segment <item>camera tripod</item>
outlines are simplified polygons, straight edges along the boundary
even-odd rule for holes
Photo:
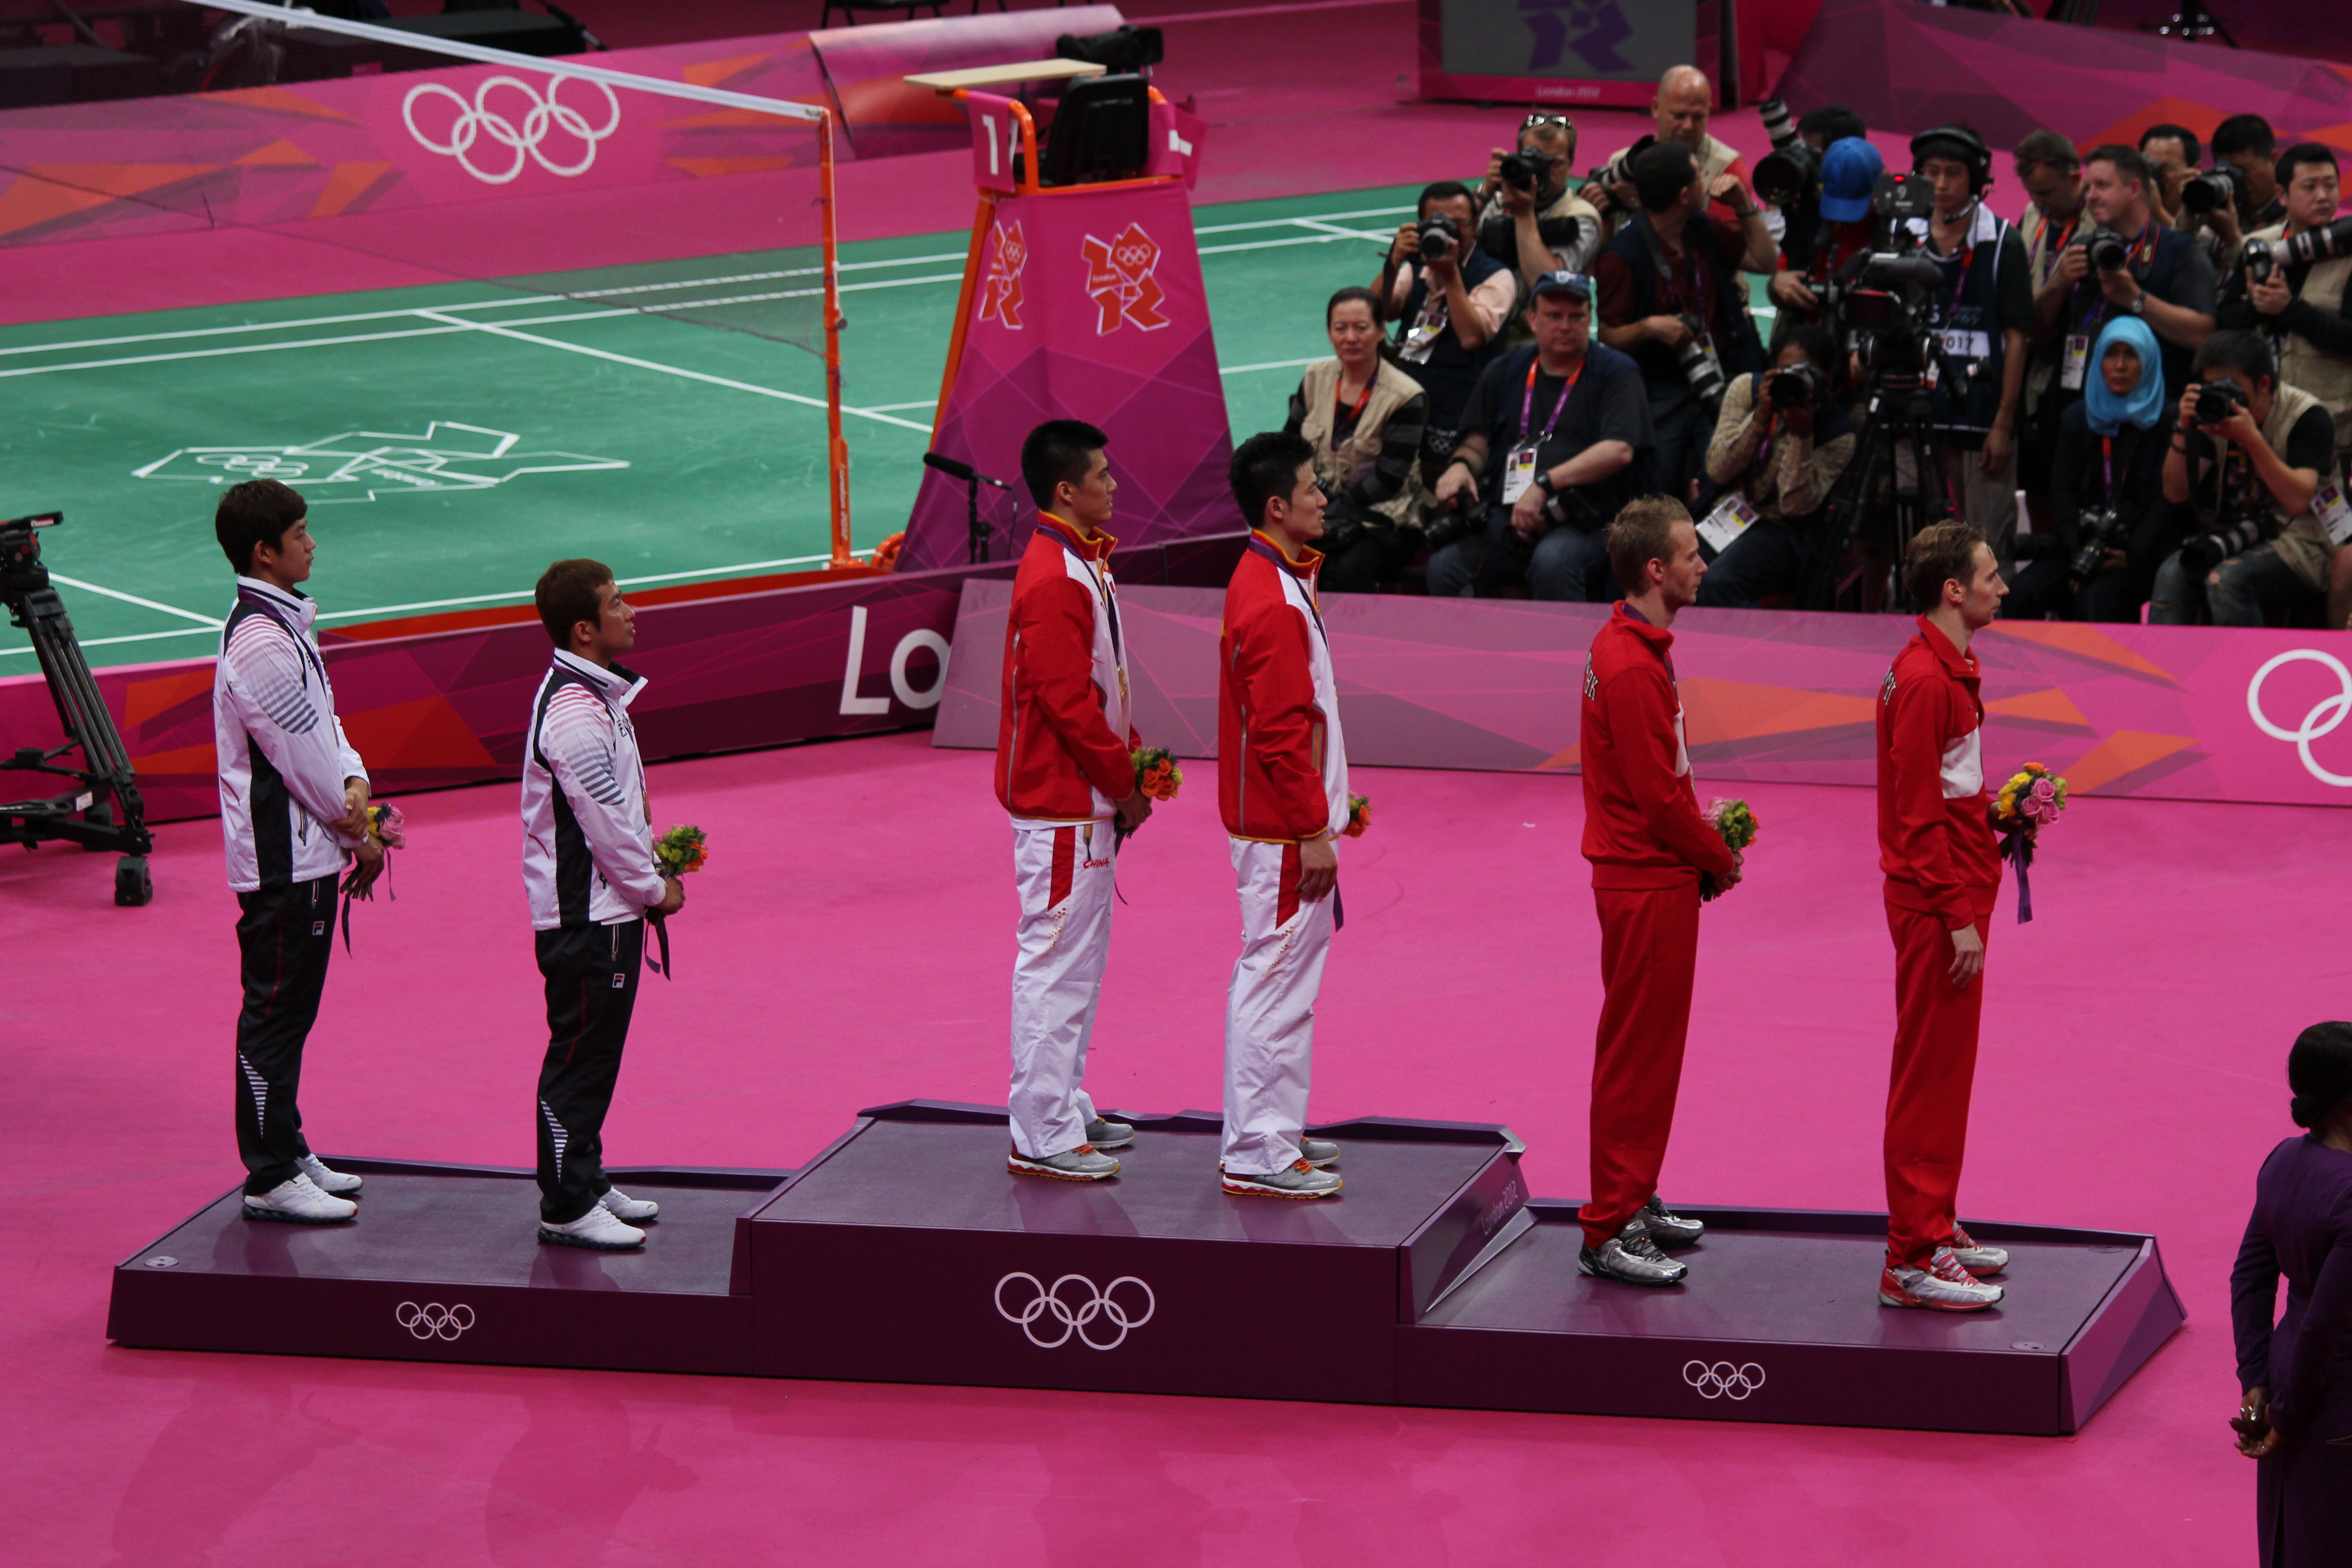
[[[0,771],[41,773],[69,781],[65,794],[0,803],[0,843],[74,842],[90,853],[119,850],[113,901],[121,906],[142,906],[151,901],[153,893],[146,857],[152,846],[131,763],[47,570],[40,563],[37,530],[63,522],[62,514],[52,512],[0,522],[0,603],[10,612],[11,624],[28,632],[64,731],[64,742],[52,748],[25,747],[0,760]],[[81,767],[60,764],[58,759],[73,751],[81,753]]]
[[[1944,477],[1945,439],[1934,418],[1930,388],[1920,374],[1888,372],[1872,379],[1853,457],[1829,497],[1831,547],[1822,552],[1814,582],[1808,584],[1800,603],[1834,608],[1868,569],[1866,517],[1878,492],[1878,476],[1884,466],[1888,502],[1884,538],[1892,553],[1885,608],[1910,609],[1898,568],[1909,542],[1920,530],[1950,518]],[[1835,578],[1835,544],[1850,537],[1864,550],[1864,564],[1842,581]],[[1910,473],[1906,485],[1904,471],[1906,454]]]

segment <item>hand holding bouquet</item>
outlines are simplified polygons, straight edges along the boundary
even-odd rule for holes
[[[1735,854],[1741,853],[1756,840],[1759,832],[1759,822],[1751,808],[1743,800],[1718,798],[1710,803],[1701,816]],[[1718,887],[1712,873],[1701,872],[1701,888],[1703,901],[1718,896],[1727,889]]]
[[[1990,807],[1993,825],[2001,836],[2000,854],[2016,867],[2019,888],[2019,924],[2033,919],[2028,874],[2040,828],[2056,819],[2066,805],[2067,782],[2040,763],[2028,763],[2004,784]]]
[[[1142,748],[1132,752],[1138,789],[1155,803],[1162,803],[1174,799],[1184,779],[1181,768],[1169,752],[1161,748]]]
[[[348,954],[352,950],[350,929],[350,904],[355,900],[373,900],[373,888],[380,876],[389,871],[391,851],[406,848],[404,815],[396,805],[373,803],[363,809],[364,843],[383,853],[373,868],[362,861],[355,861],[340,886],[343,897],[339,921]],[[396,901],[397,895],[386,879],[387,900]]]
[[[1350,794],[1349,800],[1349,814],[1347,823],[1343,830],[1344,836],[1353,838],[1361,837],[1369,828],[1370,821],[1370,804],[1367,796]]]
[[[387,850],[405,848],[404,816],[396,805],[373,803],[366,810],[366,835],[370,841]]]
[[[699,826],[679,825],[665,831],[654,843],[654,853],[658,871],[666,878],[679,878],[703,868],[707,863],[707,835]]]

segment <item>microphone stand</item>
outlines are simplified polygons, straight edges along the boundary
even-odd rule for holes
[[[968,562],[972,564],[985,563],[989,558],[988,538],[978,508],[978,489],[982,482],[1008,491],[1010,484],[979,471],[969,464],[936,452],[927,452],[921,459],[925,465],[965,484],[967,495]]]

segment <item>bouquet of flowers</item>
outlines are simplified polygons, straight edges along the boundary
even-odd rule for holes
[[[1350,794],[1349,800],[1349,808],[1344,836],[1353,838],[1361,837],[1369,828],[1370,822],[1370,802],[1367,796]]]
[[[1759,822],[1751,808],[1743,800],[1717,798],[1702,813],[1703,819],[1722,837],[1727,847],[1737,854],[1754,843],[1759,833]],[[1701,888],[1703,901],[1719,896],[1722,889],[1718,888],[1712,874],[1702,872]]]
[[[699,826],[678,825],[667,830],[654,841],[654,854],[658,870],[665,878],[677,878],[702,869],[707,863],[707,835]]]
[[[383,866],[388,901],[396,901],[397,896],[389,880],[390,851],[405,848],[404,816],[396,805],[372,803],[364,811],[364,839],[385,852]],[[339,920],[347,953],[352,951],[350,931],[350,906],[354,900],[372,901],[375,879],[363,876],[363,868],[355,863],[340,885],[343,897]]]
[[[367,837],[386,850],[405,848],[404,816],[396,805],[373,803],[367,809]]]
[[[1175,797],[1183,781],[1181,770],[1169,752],[1161,748],[1144,748],[1132,752],[1138,788],[1153,802],[1168,802]]]
[[[1993,824],[2001,836],[2000,854],[2016,867],[2019,888],[2019,924],[2033,919],[2028,873],[2040,827],[2057,819],[2066,805],[2067,784],[2063,777],[2053,773],[2044,764],[2029,762],[2005,783],[1990,805]]]

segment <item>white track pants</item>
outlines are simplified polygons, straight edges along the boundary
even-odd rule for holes
[[[1113,825],[1105,821],[1054,827],[1014,828],[1014,871],[1021,908],[1012,994],[1010,1121],[1013,1143],[1024,1157],[1040,1158],[1068,1152],[1086,1142],[1085,1125],[1097,1115],[1093,1102],[1081,1087],[1111,931],[1115,861]]]
[[[1222,1164],[1235,1174],[1265,1175],[1286,1169],[1299,1157],[1309,1089],[1314,1007],[1333,932],[1336,894],[1310,903],[1298,900],[1299,856],[1297,845],[1266,844],[1235,838],[1230,842],[1243,918],[1243,946],[1229,987]]]

